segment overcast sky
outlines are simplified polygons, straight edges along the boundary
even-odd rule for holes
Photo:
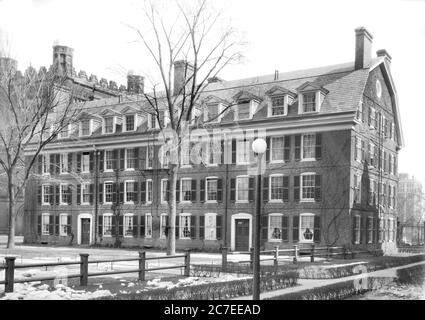
[[[373,35],[373,53],[384,47],[393,57],[392,72],[398,94],[405,141],[405,146],[400,152],[399,171],[412,174],[425,180],[425,99],[419,95],[424,92],[425,56],[425,0],[316,1],[248,0],[214,0],[218,5],[225,7],[225,14],[231,18],[233,27],[239,30],[249,44],[245,51],[246,59],[242,65],[229,67],[221,76],[225,79],[234,79],[274,73],[276,69],[281,72],[346,62],[354,61],[354,28],[364,25]],[[0,0],[0,37],[8,40],[8,47],[12,56],[18,60],[20,70],[31,64],[37,68],[42,65],[50,66],[52,58],[52,46],[54,42],[74,48],[74,66],[77,71],[81,70],[124,84],[126,72],[131,69],[137,74],[147,69],[150,61],[139,45],[134,43],[136,35],[126,24],[140,27],[142,17],[137,0]]]

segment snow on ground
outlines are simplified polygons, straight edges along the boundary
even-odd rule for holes
[[[56,285],[54,289],[49,291],[49,285],[38,285],[38,283],[26,283],[22,284],[16,284],[14,293],[8,293],[2,298],[0,300],[84,300],[105,297],[109,297],[114,295],[108,290],[98,290],[94,292],[90,292],[82,290],[75,290],[66,286],[60,284]]]

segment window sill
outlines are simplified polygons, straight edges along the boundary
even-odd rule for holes
[[[125,201],[124,204],[127,205],[134,205],[134,201]]]
[[[206,164],[206,167],[218,167],[218,164],[216,163],[212,164]]]
[[[236,204],[248,204],[249,202],[249,200],[242,200],[244,201],[240,200],[236,200]]]
[[[92,205],[89,203],[80,203],[80,205]]]
[[[272,203],[283,203],[283,200],[270,200],[267,202]]]
[[[131,172],[136,170],[133,168],[127,168],[123,171],[130,171]]]
[[[304,158],[306,159],[301,159],[301,162],[306,162],[317,161],[317,159],[315,158]]]
[[[192,240],[192,238],[188,237],[183,237],[185,238],[182,237],[177,238],[180,240]]]
[[[67,206],[70,204],[66,203],[61,203],[58,205],[63,206]]]
[[[312,203],[316,202],[315,199],[301,199],[300,202],[303,203]]]
[[[145,237],[143,238],[148,239],[152,239],[152,235],[145,235]]]
[[[103,235],[103,237],[108,238],[112,238],[112,235]]]
[[[280,242],[278,243],[282,242],[282,239],[268,239],[268,242],[276,242],[274,243]]]
[[[51,204],[49,203],[42,203],[42,206],[51,206]]]
[[[310,244],[315,242],[312,240],[299,240],[299,243],[310,243]],[[301,248],[298,248],[298,252],[299,254],[299,249]]]
[[[270,164],[283,164],[286,162],[283,160],[274,160],[270,161]]]
[[[213,239],[204,239],[204,241],[217,241],[217,239],[215,238]]]
[[[115,171],[112,169],[107,169],[102,172],[108,173],[111,173]],[[82,173],[84,173],[83,171]]]
[[[185,201],[180,201],[181,204],[191,204],[192,202],[193,201],[183,200]]]
[[[124,238],[134,238],[134,236],[132,235],[125,235]]]
[[[217,204],[218,203],[217,200],[208,200],[206,201],[205,202],[205,203],[210,204]]]

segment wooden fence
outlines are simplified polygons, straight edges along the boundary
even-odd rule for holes
[[[186,250],[186,254],[156,257],[146,257],[146,251],[139,251],[139,257],[115,260],[89,260],[89,254],[80,254],[80,261],[70,262],[45,263],[27,264],[15,264],[16,257],[5,257],[5,261],[4,266],[0,266],[0,270],[5,269],[5,281],[0,281],[0,285],[5,284],[5,292],[14,292],[14,283],[23,283],[43,281],[50,281],[58,279],[58,276],[37,277],[29,279],[15,279],[15,269],[35,268],[46,267],[44,268],[53,267],[75,265],[80,265],[80,272],[73,274],[67,274],[66,278],[80,278],[80,286],[87,286],[89,277],[105,276],[109,275],[131,273],[138,273],[138,280],[145,282],[146,272],[169,269],[184,268],[184,276],[190,276],[190,250]],[[133,261],[138,261],[138,267],[134,269],[98,272],[90,273],[88,269],[89,264],[127,262],[131,262]],[[145,263],[150,260],[157,260],[174,259],[177,258],[184,258],[184,263],[178,265],[147,268]]]

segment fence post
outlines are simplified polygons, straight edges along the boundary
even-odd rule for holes
[[[296,245],[294,245],[294,252],[293,263],[295,264],[297,263],[298,255],[298,246]]]
[[[139,281],[145,281],[146,263],[146,252],[144,251],[139,251]]]
[[[254,248],[250,248],[250,267],[251,271],[253,269],[254,253]]]
[[[5,267],[5,292],[13,292],[14,290],[14,277],[15,261],[16,257],[5,257],[6,264]]]
[[[188,277],[190,276],[190,249],[188,249],[186,250],[185,261],[185,268],[184,275]]]
[[[314,262],[315,256],[315,246],[316,245],[312,244],[311,251],[311,262]]]
[[[84,254],[80,254],[80,263],[81,261],[80,268],[80,286],[87,286],[88,284],[88,260],[89,254],[85,254],[84,252]]]
[[[225,272],[226,272],[227,268],[227,247],[222,247],[222,271]]]

